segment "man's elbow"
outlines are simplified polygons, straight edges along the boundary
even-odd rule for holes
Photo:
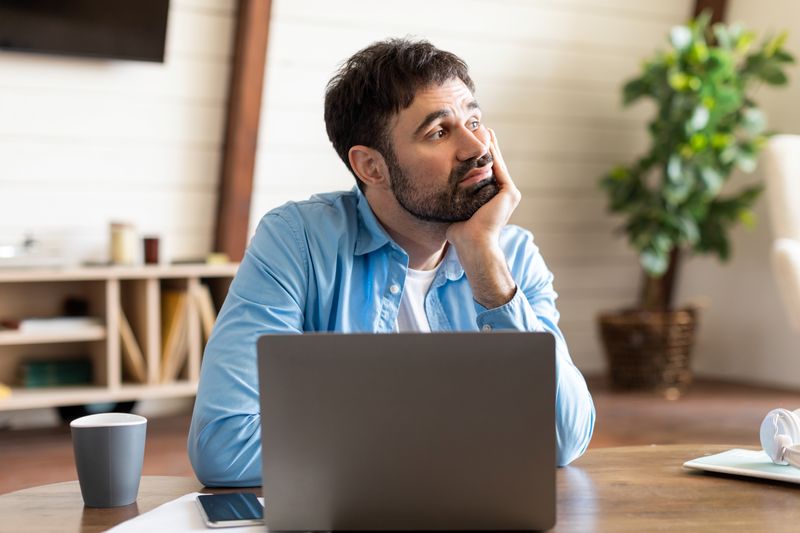
[[[584,421],[571,427],[569,431],[563,432],[567,434],[565,436],[560,431],[557,436],[557,454],[556,461],[558,467],[566,466],[583,455],[590,443],[594,428],[595,420],[595,411],[593,406]]]
[[[575,460],[579,458],[584,452],[586,448],[579,448],[575,447],[573,448],[562,449],[560,448],[557,452],[557,456],[556,460],[558,468],[567,466]]]
[[[209,487],[227,486],[227,481],[224,476],[224,472],[216,465],[211,461],[204,459],[192,459],[191,463],[196,477],[204,486]]]
[[[188,445],[188,453],[191,465],[198,480],[205,486],[217,486],[224,485],[226,481],[226,468],[219,463],[219,454],[212,452],[209,447],[201,444],[197,438],[190,437]]]
[[[197,478],[205,487],[246,487],[257,486],[261,485],[260,473],[254,476],[252,465],[244,466],[235,461],[225,460],[225,454],[215,453],[209,450],[199,449],[192,451],[190,446],[190,461]],[[260,471],[260,467],[255,469]]]
[[[260,435],[251,435],[247,438],[239,441],[229,438],[221,439],[220,435],[225,432],[216,431],[216,435],[207,435],[211,428],[207,426],[203,431],[190,431],[187,445],[190,462],[198,480],[206,486],[211,487],[245,487],[261,485]]]

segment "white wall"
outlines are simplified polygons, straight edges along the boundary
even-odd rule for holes
[[[211,250],[234,32],[235,0],[171,0],[164,64],[0,52],[0,244],[18,244],[26,233],[34,236],[45,247],[63,253],[69,260],[104,260],[108,254],[108,223],[112,220],[130,221],[140,233],[161,234],[164,244],[163,257],[202,257]],[[55,423],[56,417],[52,409],[0,413],[0,426],[25,427]],[[166,401],[142,401],[136,410],[147,415],[184,410],[191,401],[185,398]]]
[[[598,310],[633,304],[638,280],[638,265],[623,240],[611,234],[616,224],[605,213],[605,198],[596,185],[599,177],[615,163],[630,160],[648,145],[644,124],[649,110],[645,106],[622,113],[620,106],[622,81],[636,74],[641,60],[662,43],[670,27],[687,19],[693,1],[624,0],[410,0],[395,8],[364,0],[274,0],[257,162],[251,228],[266,211],[290,199],[303,199],[316,192],[352,187],[354,181],[327,141],[323,119],[324,86],[341,60],[374,41],[393,36],[412,35],[429,39],[439,47],[456,53],[468,62],[487,125],[495,128],[505,157],[524,198],[512,221],[532,230],[551,269],[555,274],[563,327],[576,363],[586,371],[600,371],[604,366],[593,319]]]
[[[16,244],[28,231],[48,246],[55,246],[71,258],[101,260],[107,257],[108,224],[112,219],[132,222],[140,233],[156,233],[164,237],[164,255],[173,257],[204,256],[211,247],[234,27],[234,0],[171,0],[164,64],[127,61],[84,59],[0,51],[0,244]]]
[[[759,202],[756,211],[760,223],[753,232],[738,228],[733,234],[733,257],[725,266],[711,258],[698,258],[689,262],[683,273],[680,293],[686,300],[701,295],[711,306],[703,313],[695,366],[697,373],[742,381],[774,384],[795,388],[800,386],[800,333],[791,330],[782,306],[769,263],[772,237],[767,202],[765,196]],[[789,30],[788,48],[800,60],[800,4],[793,0],[730,0],[727,18],[729,22],[741,22],[761,35]],[[800,134],[800,66],[790,68],[790,86],[780,89],[760,88],[754,97],[768,116],[769,128],[784,133]],[[759,181],[763,178],[760,167],[750,176],[735,176],[736,183]]]

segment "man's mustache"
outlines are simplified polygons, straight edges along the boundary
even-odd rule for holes
[[[484,167],[493,163],[493,157],[488,151],[486,154],[460,163],[451,173],[450,182],[454,185],[458,183],[471,171],[475,169]]]

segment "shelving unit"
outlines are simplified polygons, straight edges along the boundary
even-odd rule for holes
[[[0,330],[0,381],[12,387],[12,395],[0,400],[0,411],[115,401],[191,396],[196,392],[203,346],[200,316],[196,301],[188,297],[185,310],[187,358],[176,380],[161,381],[162,354],[161,305],[162,293],[172,289],[193,290],[201,284],[214,284],[214,292],[223,298],[239,264],[198,265],[151,265],[131,267],[87,267],[63,269],[0,270],[0,318],[56,317],[61,315],[64,299],[71,297],[88,302],[89,314],[102,324],[81,327],[71,330],[24,332],[17,330]],[[92,363],[93,381],[91,385],[32,388],[20,387],[19,369],[25,361],[83,358],[88,357]],[[144,357],[146,376],[145,383],[137,383],[125,378],[120,333],[120,311],[125,314]],[[222,302],[217,298],[215,303],[218,310]]]
[[[103,340],[106,336],[106,328],[102,326],[93,326],[91,327],[82,328],[78,331],[70,331],[46,333],[28,333],[13,331],[0,331],[0,346],[7,345],[42,344],[46,344],[70,342],[83,342],[99,340]]]

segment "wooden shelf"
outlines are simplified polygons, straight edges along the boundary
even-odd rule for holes
[[[0,411],[16,410],[49,407],[56,405],[71,405],[138,400],[143,399],[166,398],[189,396],[196,394],[197,382],[177,381],[176,382],[160,384],[157,386],[124,384],[114,390],[101,386],[75,386],[28,388],[12,388],[12,394],[6,398],[0,399]]]
[[[166,265],[114,266],[52,268],[4,268],[0,269],[0,282],[38,282],[103,280],[116,279],[120,280],[131,279],[166,279],[196,277],[233,277],[238,269],[238,263],[216,265],[196,264]]]
[[[85,301],[87,312],[98,320],[87,324],[65,324],[64,328],[45,330],[0,330],[0,382],[8,385],[19,384],[20,369],[29,361],[46,361],[85,357],[91,361],[93,384],[82,386],[60,386],[36,388],[13,388],[11,396],[0,400],[0,411],[149,399],[193,396],[196,392],[203,350],[200,312],[202,301],[195,296],[202,292],[206,283],[216,290],[217,301],[212,308],[220,304],[225,295],[226,285],[235,275],[238,264],[211,265],[201,264],[165,265],[12,269],[0,269],[0,318],[29,317],[59,317],[68,299]],[[162,316],[166,293],[187,293],[185,309],[181,311],[184,322],[179,343],[172,343],[172,359],[165,358]],[[160,382],[165,367],[169,378],[176,377],[177,381]]]
[[[33,333],[29,332],[22,332],[13,330],[7,331],[0,331],[0,345],[14,345],[35,344],[58,343],[85,342],[102,340],[106,338],[106,328],[100,325],[81,327],[80,329]]]

